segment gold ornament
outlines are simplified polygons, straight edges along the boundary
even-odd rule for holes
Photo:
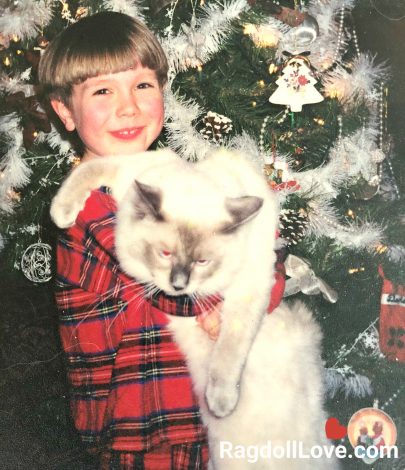
[[[276,47],[280,39],[280,33],[269,25],[259,25],[247,24],[244,28],[244,34],[249,35],[256,46],[260,48]]]

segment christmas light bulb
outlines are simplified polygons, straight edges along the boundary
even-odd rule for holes
[[[272,62],[269,66],[269,70],[268,68],[269,74],[273,74],[277,72],[279,68],[273,63]]]
[[[72,157],[70,161],[71,161],[72,166],[75,167],[79,165],[81,161],[80,157],[75,156],[73,157]]]
[[[84,7],[78,7],[75,14],[75,18],[78,19],[79,19],[88,15],[88,8]]]
[[[353,274],[361,272],[364,272],[365,270],[364,266],[359,268],[350,268],[348,271],[349,274]]]
[[[248,35],[253,34],[256,29],[255,25],[251,24],[245,24],[244,27],[244,31],[243,31],[245,35]]]
[[[320,118],[313,118],[314,122],[321,126],[323,126],[325,123],[324,119]]]

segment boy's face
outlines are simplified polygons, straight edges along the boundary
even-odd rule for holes
[[[86,149],[84,157],[86,160],[102,156],[110,155],[129,154],[147,150],[160,133],[163,125],[164,115],[163,93],[156,76],[155,72],[148,68],[138,65],[132,69],[107,75],[101,75],[88,79],[82,83],[74,86],[69,106],[57,100],[52,100],[52,106],[63,122],[68,132],[76,129]]]

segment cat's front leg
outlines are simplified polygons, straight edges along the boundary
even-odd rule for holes
[[[86,200],[90,194],[90,190],[83,191],[80,195],[76,193],[72,194],[65,190],[59,192],[52,201],[50,213],[53,221],[58,227],[63,229],[71,227],[75,222],[78,214],[83,207]]]
[[[229,377],[224,377],[222,367],[210,367],[206,392],[206,399],[209,409],[216,417],[221,418],[228,416],[235,408],[239,399],[239,384],[235,377],[231,379]]]
[[[246,298],[235,302],[224,300],[223,319],[220,335],[211,355],[206,392],[206,400],[209,408],[215,416],[222,418],[230,414],[236,406],[239,398],[239,384],[248,353],[262,321],[266,307],[267,289],[264,288],[265,295],[262,294],[255,299],[249,298],[249,302],[245,302]]]
[[[103,185],[109,186],[114,178],[117,170],[117,165],[109,159],[104,159],[104,161],[98,160],[93,160],[82,164],[73,170],[64,182],[56,195],[52,201],[50,212],[53,222],[60,228],[68,228],[74,224],[78,214],[82,209],[92,189],[95,189]]]

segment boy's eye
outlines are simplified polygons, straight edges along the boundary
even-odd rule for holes
[[[168,259],[171,258],[172,254],[170,251],[166,250],[161,250],[160,249],[159,254],[162,258]]]
[[[94,92],[95,95],[104,95],[109,93],[109,90],[107,88],[104,88],[100,89]]]
[[[144,82],[137,85],[138,90],[139,89],[144,89],[149,88],[154,86],[152,84],[147,82]]]

